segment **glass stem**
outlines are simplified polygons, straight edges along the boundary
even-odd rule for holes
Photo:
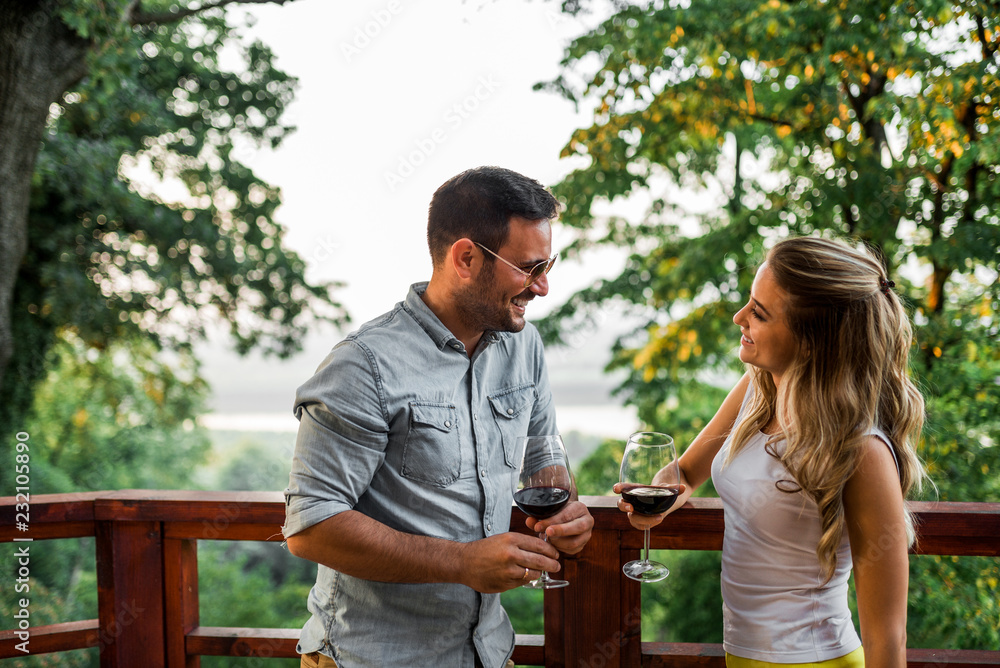
[[[647,564],[649,563],[649,551],[650,533],[650,529],[644,529],[644,555],[643,562]]]
[[[547,572],[543,570],[540,575],[538,579],[540,582],[545,583],[549,581],[549,578]],[[540,537],[542,537],[543,541],[548,543],[547,534],[543,532]]]

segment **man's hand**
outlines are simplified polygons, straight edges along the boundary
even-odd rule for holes
[[[463,544],[461,559],[462,566],[461,583],[481,593],[498,593],[518,587],[539,576],[541,571],[554,572],[559,570],[558,551],[551,545],[536,537],[513,532],[509,532]]]
[[[539,534],[545,534],[549,542],[565,554],[578,554],[590,539],[594,521],[586,505],[579,501],[570,501],[558,514],[540,521],[528,516],[526,523],[527,527]]]

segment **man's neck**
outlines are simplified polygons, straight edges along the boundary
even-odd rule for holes
[[[476,331],[468,329],[465,325],[459,313],[455,310],[452,300],[444,291],[444,287],[432,279],[429,283],[421,298],[426,305],[454,336],[465,345],[467,355],[471,358],[479,342],[483,338],[484,331],[480,330]]]

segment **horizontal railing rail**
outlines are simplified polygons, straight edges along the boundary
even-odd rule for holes
[[[23,628],[0,630],[0,658],[24,656],[23,647],[35,654],[99,647],[102,667],[199,667],[201,656],[294,657],[299,629],[206,627],[199,624],[197,540],[280,541],[285,506],[280,492],[124,491],[31,496],[27,522],[19,522],[15,511],[24,511],[24,498],[0,498],[0,542],[13,542],[30,551],[35,541],[94,536],[97,556],[98,618]],[[592,540],[579,555],[563,558],[563,574],[573,585],[544,593],[544,635],[517,635],[514,659],[517,664],[572,668],[725,666],[721,645],[641,642],[641,586],[621,575],[621,564],[637,556],[643,537],[616,508],[617,497],[582,497],[596,520]],[[1000,557],[1000,503],[913,503],[921,533],[915,554]],[[719,499],[692,499],[652,532],[651,545],[656,549],[721,550],[724,521]],[[1000,664],[1000,651],[971,649],[953,650],[909,649],[908,668],[957,668]],[[527,533],[523,514],[514,508],[511,529]]]

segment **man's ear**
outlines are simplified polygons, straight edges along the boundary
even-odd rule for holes
[[[473,273],[478,270],[478,265],[481,261],[474,242],[467,238],[462,238],[455,242],[450,249],[449,256],[449,261],[451,262],[456,274],[461,278],[466,280],[472,277]]]

